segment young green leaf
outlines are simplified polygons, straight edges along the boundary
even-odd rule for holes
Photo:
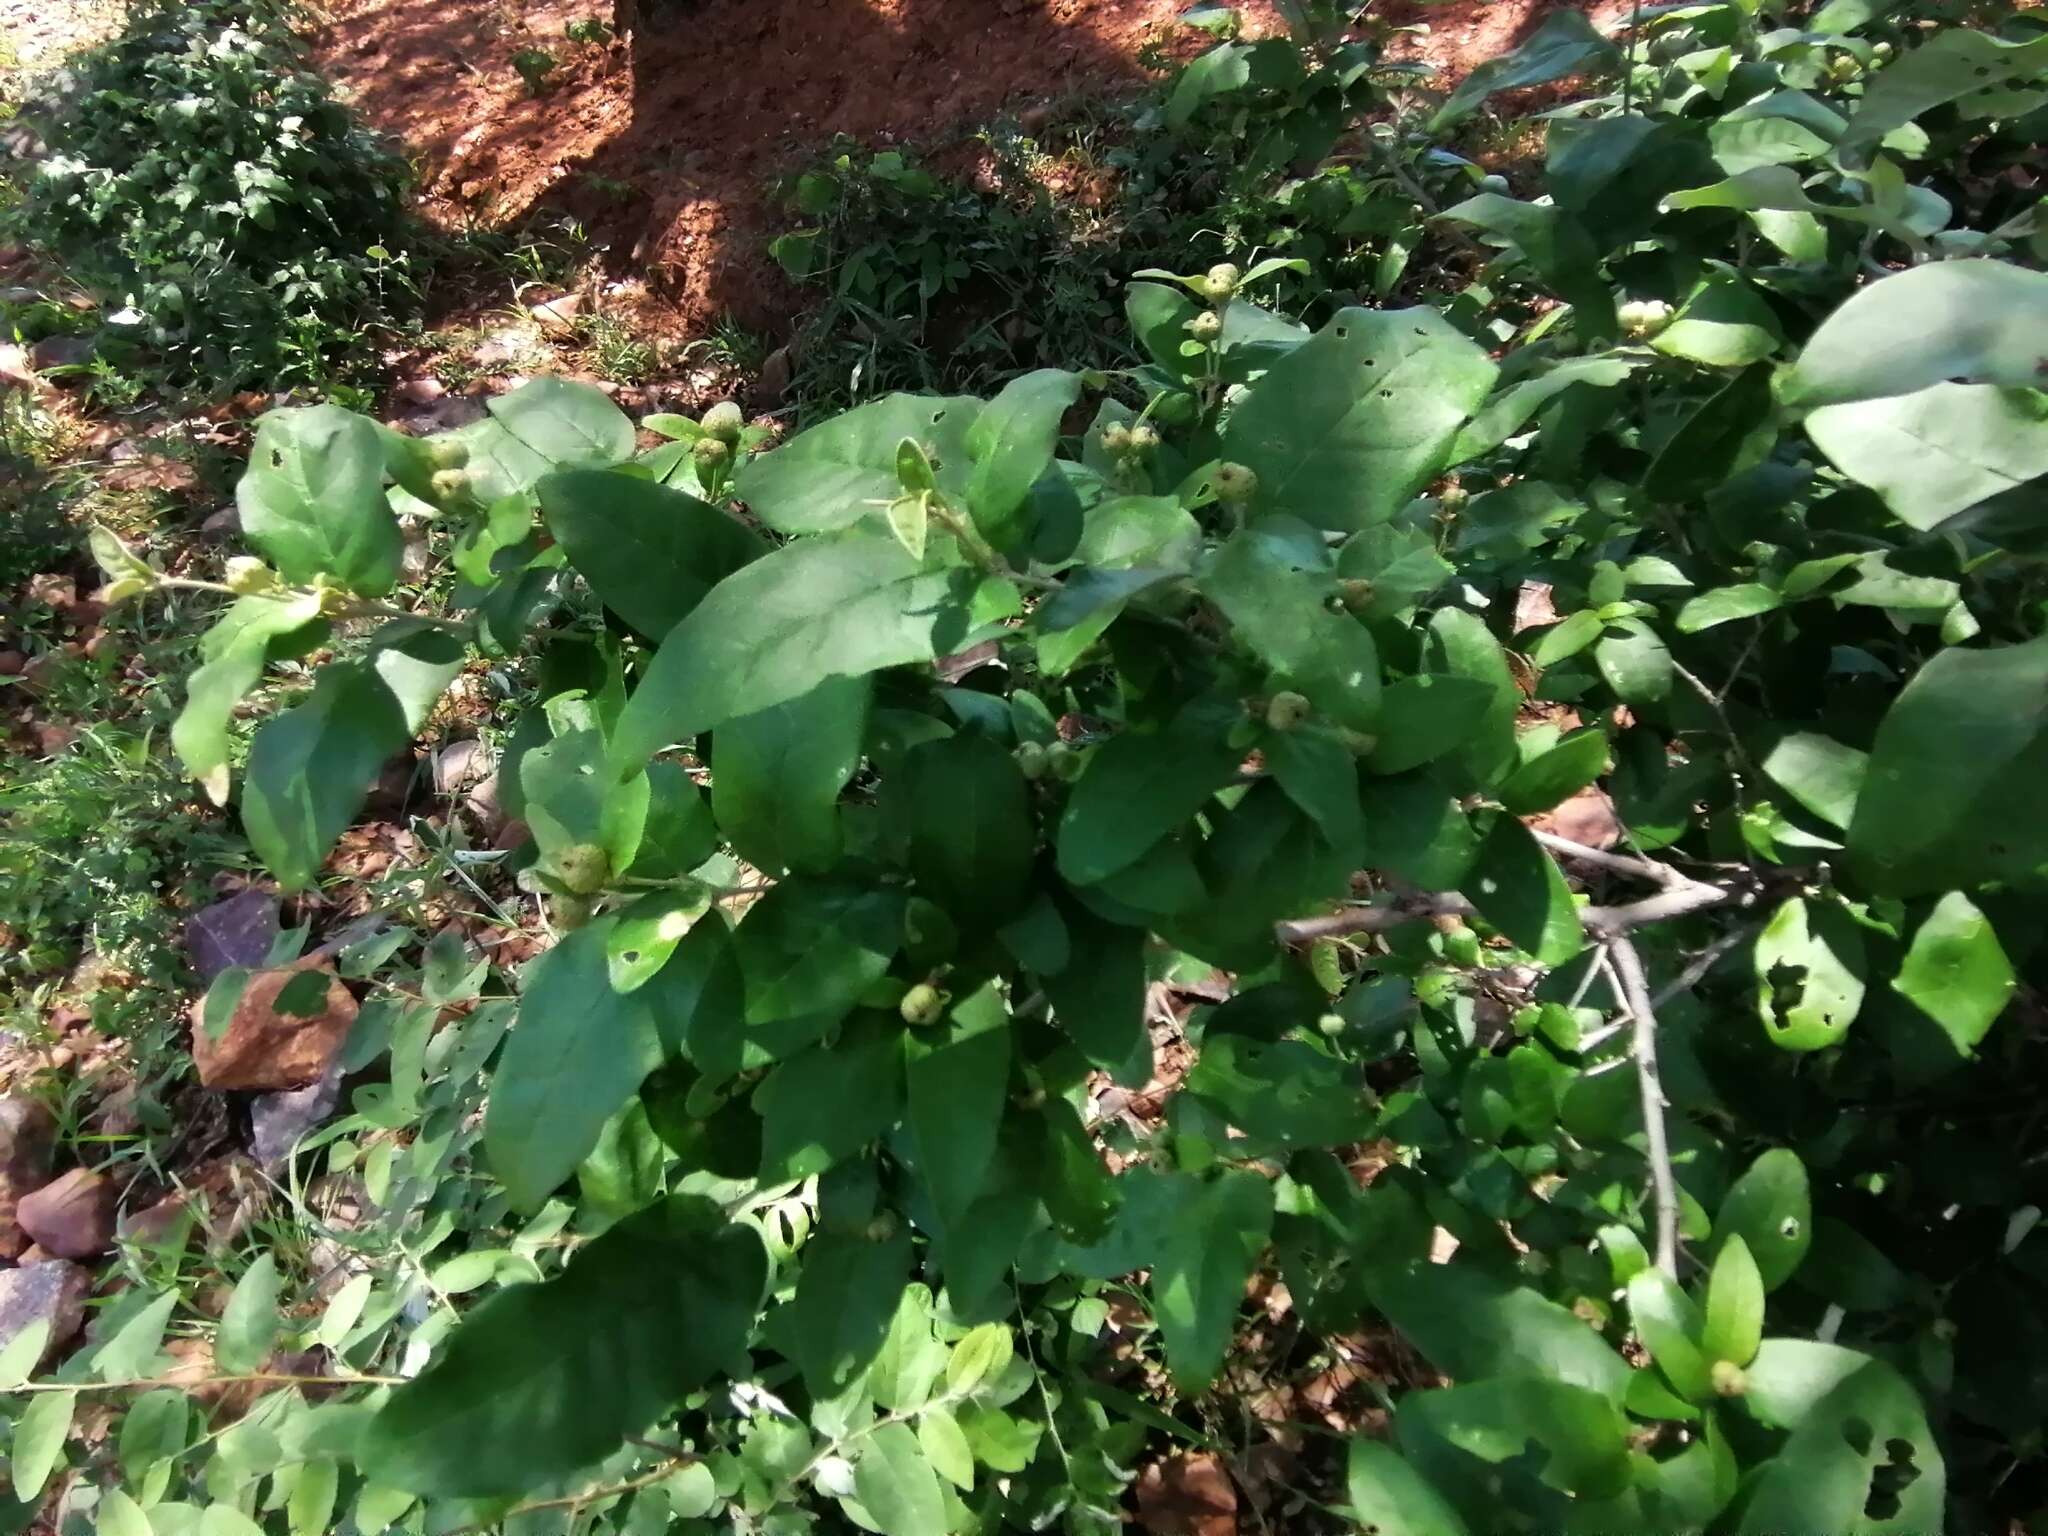
[[[618,465],[631,458],[636,434],[631,422],[603,392],[588,384],[552,375],[533,378],[508,393],[491,398],[486,403],[492,417],[516,440],[554,465]]]
[[[259,425],[248,468],[235,488],[242,530],[289,582],[304,584],[325,573],[347,589],[370,598],[387,594],[397,581],[404,539],[384,493],[385,460],[376,425],[333,404],[273,411]]]
[[[818,870],[831,866],[843,845],[837,800],[859,765],[873,687],[867,678],[829,678],[796,699],[725,723],[717,732],[713,743],[711,805],[717,824],[740,857],[763,870]]]
[[[1375,1531],[1384,1536],[1468,1536],[1469,1530],[1452,1506],[1394,1449],[1382,1441],[1355,1438],[1349,1444],[1347,1464],[1347,1487],[1351,1509],[1362,1530]]]
[[[62,1458],[64,1444],[71,1428],[77,1393],[68,1391],[37,1393],[15,1420],[10,1451],[10,1472],[14,1499],[23,1504],[33,1504]]]
[[[1696,1402],[1706,1400],[1712,1393],[1709,1369],[1713,1356],[1702,1352],[1703,1319],[1693,1301],[1661,1270],[1645,1266],[1626,1282],[1630,1322],[1664,1377],[1681,1397]]]
[[[270,1252],[259,1255],[235,1286],[224,1309],[214,1348],[215,1364],[224,1373],[244,1373],[260,1370],[267,1359],[280,1325],[279,1307],[281,1279],[275,1257]]]
[[[854,1467],[855,1490],[862,1505],[884,1536],[946,1536],[948,1526],[940,1483],[913,1430],[904,1423],[887,1423],[868,1436]]]
[[[1812,1240],[1812,1215],[1808,1176],[1798,1156],[1787,1148],[1774,1148],[1762,1154],[1728,1191],[1714,1220],[1712,1255],[1731,1237],[1740,1235],[1751,1254],[1767,1292],[1778,1288],[1799,1268]]]
[[[1772,1041],[1788,1051],[1813,1051],[1833,1044],[1846,1034],[1862,1004],[1864,993],[1864,947],[1861,933],[1852,920],[1833,905],[1815,906],[1796,896],[1783,902],[1757,938],[1754,953],[1758,1012]]]
[[[981,1191],[995,1153],[1012,1058],[1012,1031],[999,983],[991,982],[956,1004],[941,1024],[905,1032],[903,1039],[907,1104],[906,1118],[923,1180],[943,1222],[961,1223]]]
[[[854,408],[802,432],[783,445],[750,461],[736,475],[735,490],[752,512],[771,528],[794,535],[845,529],[887,506],[905,492],[896,454],[906,437],[920,445],[942,492],[950,496],[964,492],[973,466],[967,439],[984,406],[973,398],[893,394]]]
[[[1481,914],[1511,940],[1546,965],[1556,966],[1578,953],[1584,944],[1575,901],[1555,862],[1519,821],[1503,814],[1496,817],[1461,888]]]
[[[1700,1344],[1708,1360],[1729,1362],[1746,1367],[1761,1344],[1766,1292],[1759,1269],[1739,1231],[1730,1233],[1720,1245],[1710,1274],[1703,1329],[1700,1335]]]
[[[1941,1026],[1962,1054],[1970,1053],[2002,1012],[2017,986],[2015,974],[1997,935],[1982,912],[1960,891],[1944,895],[1916,930],[1892,987]]]
[[[875,1241],[866,1235],[823,1232],[813,1237],[802,1251],[802,1264],[789,1318],[797,1359],[807,1389],[819,1400],[837,1396],[859,1379],[880,1352],[894,1320],[913,1265],[909,1228],[901,1226],[886,1237]]]

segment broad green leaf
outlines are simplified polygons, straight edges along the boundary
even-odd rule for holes
[[[1178,130],[1186,126],[1203,106],[1216,97],[1232,94],[1248,85],[1251,79],[1253,48],[1237,42],[1225,42],[1205,51],[1189,62],[1176,79],[1166,102],[1165,114],[1167,127]]]
[[[1678,613],[1675,624],[1681,634],[1697,633],[1719,625],[1772,612],[1783,606],[1784,598],[1779,591],[1762,583],[1750,582],[1712,589],[1689,599]]]
[[[1618,1494],[1630,1480],[1628,1424],[1613,1401],[1599,1393],[1557,1380],[1502,1378],[1407,1395],[1396,1412],[1396,1430],[1400,1447],[1423,1474],[1461,1504],[1469,1522],[1482,1508],[1515,1507],[1541,1528],[1556,1528],[1561,1509],[1550,1504],[1556,1495],[1595,1499]]]
[[[1748,1365],[1761,1343],[1765,1304],[1765,1291],[1760,1271],[1739,1231],[1730,1233],[1720,1244],[1711,1270],[1700,1342],[1706,1357],[1713,1361],[1729,1361],[1739,1366]]]
[[[1664,1377],[1681,1397],[1696,1402],[1706,1399],[1713,1392],[1709,1372],[1713,1356],[1702,1353],[1703,1320],[1691,1298],[1664,1271],[1645,1266],[1626,1282],[1630,1322]]]
[[[766,871],[824,869],[837,860],[842,844],[838,799],[861,761],[872,690],[869,678],[834,677],[785,703],[724,723],[715,734],[712,753],[711,807],[718,826],[740,857]]]
[[[1844,474],[1877,492],[1896,516],[1916,530],[1925,531],[1986,499],[2020,487],[2048,471],[2048,397],[2036,390],[2004,389],[1995,385],[1938,383],[1912,393],[1821,407],[1806,418],[1806,428],[1815,443]]]
[[[650,891],[618,912],[605,942],[608,979],[613,990],[622,995],[637,991],[664,969],[676,948],[708,910],[712,898],[707,890],[686,885],[671,889]]]
[[[848,1235],[827,1231],[814,1235],[802,1250],[802,1266],[788,1319],[805,1386],[816,1400],[835,1397],[857,1381],[883,1347],[912,1269],[910,1230],[902,1228],[878,1242],[861,1233]]]
[[[1328,721],[1361,730],[1371,726],[1379,706],[1381,673],[1371,633],[1349,613],[1331,611],[1324,600],[1337,591],[1334,574],[1326,570],[1303,571],[1295,556],[1294,547],[1254,530],[1235,536],[1215,552],[1198,579],[1202,591],[1227,617],[1242,639],[1276,674],[1274,687],[1298,690]]]
[[[2004,1009],[2017,985],[2014,970],[1988,919],[1963,892],[1945,894],[1918,927],[1892,987],[1937,1022],[1964,1056],[1972,1052]]]
[[[480,504],[488,507],[530,491],[540,479],[556,468],[555,461],[526,445],[494,418],[487,416],[446,436],[448,441],[461,445],[469,455],[464,467],[469,476],[471,493]]]
[[[1378,312],[1354,308],[1341,311],[1310,340],[1276,361],[1233,411],[1224,433],[1222,457],[1251,467],[1259,479],[1250,509],[1255,515],[1290,514],[1318,527],[1348,531],[1384,522],[1447,466],[1458,431],[1484,401],[1498,370],[1485,353],[1430,308]]]
[[[1380,1441],[1355,1438],[1350,1442],[1347,1460],[1347,1488],[1351,1509],[1362,1530],[1378,1532],[1380,1536],[1468,1536],[1469,1529],[1451,1505],[1392,1447]]]
[[[2048,323],[2048,275],[1996,260],[1967,259],[1917,265],[1859,289],[1823,321],[1808,340],[1784,386],[1786,404],[1810,408],[1917,393],[1940,383],[1999,385],[2013,390],[2041,387],[2036,333]]]
[[[645,826],[651,785],[645,773],[621,780],[608,774],[605,742],[598,728],[568,729],[522,754],[518,765],[525,816],[545,867],[568,877],[573,890],[589,889],[577,879],[623,874],[636,857]],[[593,847],[605,855],[604,869],[586,872],[579,864]]]
[[[1770,918],[1756,941],[1754,957],[1758,1012],[1772,1041],[1788,1051],[1812,1051],[1834,1044],[1845,1035],[1860,1008],[1864,993],[1864,946],[1856,924],[1833,905],[1814,906],[1798,896],[1787,899]]]
[[[903,1036],[908,1127],[922,1179],[943,1222],[949,1225],[961,1222],[981,1192],[994,1157],[1010,1072],[1013,1037],[1000,983],[991,982],[955,1004],[940,1024],[908,1031]]]
[[[999,924],[1014,916],[1024,904],[1036,850],[1037,831],[1026,782],[1013,756],[988,736],[975,732],[957,734],[915,747],[902,762],[909,821],[909,862],[919,890],[961,923]]]
[[[1132,865],[1163,837],[1185,824],[1235,777],[1240,755],[1198,721],[1185,728],[1154,733],[1127,731],[1096,749],[1066,802],[1056,838],[1059,873],[1074,885],[1098,884]]]
[[[1613,692],[1625,702],[1634,705],[1654,703],[1670,693],[1674,675],[1674,663],[1665,642],[1645,621],[1628,617],[1611,625],[1593,647],[1594,663]]]
[[[228,1374],[259,1371],[268,1357],[280,1325],[281,1280],[274,1254],[266,1252],[258,1256],[235,1286],[224,1310],[214,1346],[214,1360],[219,1370]]]
[[[1053,1008],[1054,1018],[1093,1067],[1117,1073],[1146,1045],[1144,932],[1135,928],[1115,926],[1077,913],[1069,916],[1070,959],[1058,973],[1041,979]],[[1151,1053],[1145,1049],[1145,1071],[1149,1074]]]
[[[945,1374],[948,1394],[963,1395],[973,1393],[984,1382],[999,1382],[1014,1356],[1014,1343],[1009,1327],[1002,1322],[990,1322],[973,1328],[955,1344],[948,1358]]]
[[[320,1459],[300,1464],[287,1505],[287,1523],[292,1536],[327,1536],[339,1489],[339,1467],[334,1460]]]
[[[933,1295],[924,1284],[912,1284],[904,1290],[882,1349],[868,1373],[867,1384],[878,1406],[902,1415],[924,1406],[946,1363],[949,1351],[933,1334]]]
[[[1893,701],[1879,728],[1847,838],[1849,863],[1862,880],[1879,893],[1908,896],[1971,888],[1986,881],[2030,879],[2048,857],[2048,804],[2035,790],[2048,779],[2048,721],[2039,704],[2048,691],[2048,636],[2017,645],[1979,648],[1951,647],[1927,661]]]
[[[1059,439],[1061,417],[1080,395],[1080,376],[1061,369],[1040,369],[1011,380],[977,415],[967,433],[967,448],[974,462],[965,492],[967,508],[980,534],[999,550],[1015,550],[1029,537],[1023,516],[1031,488],[1050,464]]]
[[[1652,339],[1650,345],[1663,354],[1717,367],[1743,367],[1771,356],[1783,339],[1774,312],[1747,282],[1734,278],[1719,277],[1708,279],[1680,308],[1669,324]]]
[[[677,762],[659,759],[647,766],[648,798],[643,832],[633,867],[636,878],[671,879],[697,869],[715,852],[719,832],[706,799],[686,770]]]
[[[1596,781],[1608,765],[1609,748],[1606,733],[1595,727],[1587,727],[1567,735],[1553,747],[1517,767],[1501,786],[1498,797],[1508,812],[1516,817],[1536,814],[1556,806]]]
[[[974,1458],[972,1449],[953,1414],[944,1408],[930,1408],[918,1417],[916,1431],[920,1447],[935,1471],[963,1492],[971,1490],[974,1482]]]
[[[1946,1468],[1916,1393],[1895,1370],[1879,1361],[1803,1341],[1775,1340],[1766,1345],[1750,1369],[1752,1395],[1765,1382],[1766,1400],[1782,1397],[1770,1380],[1780,1373],[1778,1351],[1824,1351],[1850,1365],[1828,1388],[1801,1405],[1789,1439],[1758,1471],[1741,1510],[1740,1536],[1790,1531],[1829,1531],[1851,1536],[1903,1536],[1946,1528]]]
[[[1458,1381],[1495,1376],[1538,1376],[1581,1387],[1619,1404],[1633,1372],[1626,1361],[1576,1315],[1537,1292],[1467,1263],[1375,1265],[1370,1254],[1361,1254],[1366,1286],[1374,1306],[1437,1368]]]
[[[395,1390],[370,1424],[362,1446],[362,1470],[376,1483],[432,1496],[509,1498],[582,1472],[641,1432],[678,1400],[744,1354],[767,1277],[767,1255],[753,1227],[727,1221],[715,1206],[699,1197],[677,1196],[621,1221],[579,1250],[560,1275],[545,1282],[504,1288],[471,1312],[418,1378]]]
[[[1867,773],[1869,755],[1832,739],[1812,732],[1792,732],[1781,737],[1759,761],[1764,773],[1808,811],[1835,828],[1846,830],[1851,824],[1858,795]]]
[[[633,424],[603,392],[588,384],[553,376],[534,378],[508,393],[486,401],[492,417],[518,441],[553,464],[607,466],[623,463],[632,456],[635,438]]]
[[[1339,553],[1338,574],[1346,580],[1362,580],[1371,583],[1370,597],[1362,612],[1354,605],[1353,610],[1368,621],[1402,614],[1440,589],[1453,573],[1453,567],[1437,553],[1434,539],[1420,529],[1391,525],[1381,525],[1361,531],[1345,542]]]
[[[1583,934],[1572,895],[1554,861],[1521,823],[1507,814],[1497,816],[1460,888],[1487,921],[1544,965],[1555,966],[1577,954],[1583,946]]]
[[[1661,502],[1685,502],[1704,496],[1765,459],[1777,441],[1772,394],[1772,368],[1760,364],[1745,369],[1697,407],[1659,451],[1644,479],[1644,490]]]
[[[1794,164],[1823,158],[1831,148],[1831,139],[1789,116],[1747,115],[1740,108],[1709,125],[1707,136],[1715,159],[1727,175],[1734,176],[1758,167]]]
[[[40,1363],[48,1346],[51,1333],[50,1320],[44,1316],[31,1319],[0,1348],[0,1391],[12,1392],[29,1380]]]
[[[1432,117],[1429,126],[1435,132],[1467,116],[1494,93],[1612,68],[1621,58],[1614,44],[1599,34],[1584,14],[1575,10],[1552,11],[1513,51],[1475,66]]]
[[[70,1431],[77,1394],[68,1390],[37,1393],[15,1419],[9,1452],[12,1493],[18,1504],[32,1505],[62,1458],[64,1443]]]
[[[256,852],[286,890],[300,890],[314,881],[329,850],[352,819],[386,759],[414,737],[466,658],[460,639],[444,630],[401,620],[380,630],[367,656],[324,666],[307,700],[271,720],[257,732],[251,746],[242,799],[243,823]]]
[[[1455,889],[1464,879],[1479,851],[1481,838],[1440,769],[1431,769],[1372,784],[1372,811],[1367,820],[1367,845],[1363,863],[1386,871],[1403,880],[1428,889]]]
[[[1876,74],[1851,116],[1839,148],[1848,149],[1873,144],[1930,109],[1985,91],[2038,87],[2038,77],[2048,66],[2048,40],[2036,37],[2024,42],[2008,42],[1971,27],[1944,28]]]
[[[1182,1392],[1197,1392],[1214,1378],[1226,1355],[1245,1285],[1267,1244],[1273,1216],[1272,1184],[1260,1173],[1234,1168],[1209,1179],[1177,1173],[1162,1181],[1175,1214],[1151,1260],[1150,1301],[1162,1334],[1169,1371]]]
[[[1397,681],[1382,689],[1374,730],[1375,744],[1365,760],[1374,774],[1391,776],[1431,762],[1463,747],[1480,731],[1491,715],[1496,691],[1482,681],[1449,673],[1425,673]]]
[[[763,1151],[761,1177],[766,1182],[801,1179],[822,1172],[876,1140],[898,1121],[903,1100],[904,1064],[899,1034],[871,1015],[859,1027],[849,1028],[829,1047],[816,1047],[781,1063],[756,1091],[752,1102],[762,1121]]]
[[[1292,802],[1313,819],[1330,847],[1361,852],[1365,837],[1358,764],[1350,748],[1332,732],[1303,728],[1269,735],[1264,748],[1265,766]]]
[[[484,1147],[492,1171],[520,1209],[535,1210],[588,1156],[607,1123],[664,1057],[655,1018],[661,988],[653,983],[625,996],[612,989],[606,950],[616,919],[606,918],[569,933],[535,963],[526,977],[516,1026],[510,1031],[499,1058],[485,1112]]]
[[[746,986],[745,1017],[750,1026],[794,1019],[814,1020],[813,1038],[848,1013],[866,990],[884,974],[902,942],[904,899],[898,890],[816,879],[784,880],[751,907],[737,929],[734,946]]]
[[[627,475],[602,470],[574,469],[549,474],[535,488],[548,527],[599,600],[642,634],[658,640],[669,633],[717,583],[768,551],[766,542],[732,516],[685,493]]]
[[[1628,377],[1639,365],[1629,359],[1584,357],[1564,359],[1540,375],[1518,381],[1493,395],[1456,436],[1448,463],[1454,466],[1489,453],[1516,435],[1545,404],[1562,392],[1581,384],[1593,388],[1610,388]]]
[[[1492,784],[1516,762],[1515,722],[1524,698],[1499,640],[1476,613],[1446,605],[1430,616],[1424,648],[1424,663],[1428,671],[1481,682],[1493,692],[1488,715],[1457,755],[1465,770],[1481,784]],[[1384,785],[1374,787],[1376,796],[1385,792]]]
[[[914,1432],[907,1424],[886,1423],[866,1438],[854,1466],[854,1488],[863,1508],[872,1517],[883,1536],[945,1536],[949,1528],[940,1483]]]
[[[269,662],[302,654],[327,636],[328,626],[319,616],[319,597],[311,594],[283,599],[260,596],[241,597],[201,640],[202,664],[191,673],[186,682],[187,703],[171,727],[171,741],[187,773],[202,783],[215,804],[225,804],[229,785],[230,723],[237,705],[259,683]]]
[[[1182,1083],[1182,1089],[1214,1102],[1231,1125],[1256,1139],[1288,1147],[1328,1147],[1348,1144],[1369,1136],[1374,1116],[1355,1078],[1315,1048],[1297,1040],[1261,1041],[1218,1031],[1206,1035],[1199,1058]]]
[[[618,765],[635,768],[663,747],[800,696],[830,677],[860,677],[892,665],[929,660],[957,649],[984,616],[974,607],[982,583],[967,569],[922,570],[889,535],[857,533],[836,538],[801,540],[783,547],[726,578],[666,637],[620,719],[612,752]]]
[[[1600,251],[1582,218],[1555,203],[1530,203],[1497,193],[1483,192],[1445,209],[1440,218],[1473,227],[1509,248],[1546,284],[1571,306],[1576,327],[1588,337],[1612,337],[1617,329],[1612,291],[1599,271]]]
[[[1788,1149],[1774,1148],[1760,1155],[1728,1191],[1713,1222],[1712,1258],[1730,1236],[1740,1236],[1754,1259],[1767,1292],[1776,1289],[1794,1274],[1812,1242],[1812,1211],[1807,1174],[1798,1156]]]
[[[1597,640],[1603,632],[1604,626],[1597,609],[1582,609],[1568,615],[1555,625],[1544,630],[1529,655],[1538,667],[1549,667],[1580,653]]]
[[[397,580],[404,540],[384,493],[384,455],[376,425],[333,404],[274,411],[263,418],[251,449],[249,466],[235,489],[242,531],[291,583],[305,584],[324,572],[351,591],[373,598],[389,592]]]
[[[96,1536],[154,1536],[148,1515],[130,1494],[116,1485],[102,1493],[97,1513]]]
[[[783,445],[748,462],[735,477],[735,490],[752,512],[771,528],[790,534],[825,532],[845,528],[880,511],[903,494],[897,463],[898,446],[906,437],[921,445],[942,492],[950,496],[964,492],[972,469],[968,438],[983,407],[973,398],[894,394],[852,409],[802,432]]]

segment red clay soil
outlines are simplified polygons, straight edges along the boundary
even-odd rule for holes
[[[337,0],[313,42],[318,65],[374,127],[403,144],[420,171],[423,212],[444,227],[496,226],[545,206],[574,214],[607,249],[612,271],[640,274],[682,327],[696,330],[724,310],[755,328],[773,328],[798,306],[764,247],[787,222],[770,189],[841,133],[867,143],[943,144],[948,131],[1075,90],[1108,95],[1156,80],[1137,60],[1146,46],[1199,47],[1199,35],[1174,21],[1185,0],[639,0],[648,21],[636,36],[603,45],[570,43],[563,29],[574,20],[611,18],[606,0]],[[1511,47],[1556,0],[1395,0],[1388,18],[1426,22],[1434,32],[1415,51],[1454,74]],[[542,94],[530,94],[512,64],[517,52],[543,48],[558,61]],[[1262,6],[1252,6],[1252,31],[1274,25]]]

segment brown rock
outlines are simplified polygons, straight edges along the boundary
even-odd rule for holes
[[[48,1321],[49,1335],[38,1367],[49,1362],[78,1332],[84,1320],[84,1305],[91,1286],[91,1273],[79,1265],[58,1259],[23,1268],[0,1271],[0,1349],[38,1320]]]
[[[32,1243],[16,1261],[17,1265],[24,1268],[41,1264],[69,1262],[61,1260],[38,1245]]]
[[[0,650],[0,676],[19,676],[27,666],[27,657],[20,650]]]
[[[84,1259],[105,1253],[113,1244],[119,1192],[112,1179],[86,1169],[75,1169],[19,1201],[16,1218],[21,1229],[42,1248],[65,1259]]]
[[[67,609],[77,601],[76,583],[72,577],[58,573],[44,573],[33,576],[27,584],[25,599],[29,606],[59,609]]]
[[[564,333],[573,329],[582,308],[583,300],[581,294],[568,294],[535,306],[529,311],[545,332]]]
[[[1611,798],[1596,785],[1590,785],[1550,810],[1525,819],[1528,825],[1586,847],[1605,850],[1621,842],[1623,831]]]
[[[318,1080],[345,1040],[358,1014],[355,999],[330,968],[307,959],[290,966],[252,972],[235,1004],[231,1018],[217,1040],[207,1035],[204,998],[195,1002],[190,1011],[193,1056],[202,1084],[208,1088],[274,1091],[300,1088]]]
[[[15,1223],[18,1201],[48,1181],[56,1127],[54,1116],[42,1103],[28,1098],[10,1097],[0,1100],[0,1257],[14,1257],[29,1245],[30,1239]]]
[[[175,1242],[180,1246],[190,1238],[194,1226],[187,1195],[175,1193],[145,1208],[125,1215],[117,1224],[117,1236],[124,1241],[148,1247],[155,1247]]]
[[[30,362],[27,350],[17,343],[0,343],[0,387],[33,389],[39,380]]]

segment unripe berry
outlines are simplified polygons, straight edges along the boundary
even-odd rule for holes
[[[1469,493],[1459,484],[1454,482],[1445,486],[1438,496],[1439,505],[1446,511],[1455,512],[1461,509],[1470,499]]]
[[[1185,391],[1170,391],[1158,396],[1151,407],[1151,418],[1156,422],[1169,426],[1185,425],[1195,420],[1199,412],[1198,403],[1193,395]]]
[[[1480,191],[1504,195],[1509,193],[1510,187],[1506,178],[1497,174],[1490,174],[1480,177],[1477,184]]]
[[[1239,504],[1249,501],[1256,492],[1258,484],[1257,474],[1246,466],[1232,462],[1225,462],[1217,465],[1211,475],[1211,485],[1219,501],[1229,504]]]
[[[921,1027],[936,1023],[944,1013],[945,1001],[938,989],[928,983],[920,983],[907,990],[898,1006],[900,1015],[906,1023]]]
[[[1441,938],[1444,957],[1451,963],[1465,969],[1475,969],[1480,963],[1480,945],[1477,935],[1461,924],[1456,930],[1446,931]]]
[[[871,1242],[878,1243],[885,1242],[894,1236],[898,1228],[898,1220],[893,1212],[884,1211],[877,1214],[865,1227],[864,1236]]]
[[[1284,691],[1274,694],[1267,706],[1266,719],[1269,728],[1280,731],[1292,731],[1305,722],[1313,711],[1310,701],[1299,692]]]
[[[1054,778],[1071,782],[1079,777],[1085,764],[1080,754],[1067,743],[1057,742],[1047,749],[1047,764]]]
[[[1132,426],[1129,433],[1129,448],[1135,454],[1146,454],[1158,446],[1160,440],[1156,429],[1148,423],[1140,421]]]
[[[1024,777],[1029,780],[1036,780],[1044,775],[1048,767],[1046,748],[1041,743],[1027,741],[1019,745],[1014,754],[1015,759]]]
[[[721,401],[709,408],[701,419],[700,425],[711,438],[730,444],[737,443],[744,426],[744,418],[739,406],[731,401]]]
[[[1112,455],[1121,455],[1129,449],[1131,436],[1130,429],[1126,424],[1119,422],[1111,422],[1102,429],[1100,437],[1103,448]]]
[[[435,499],[440,502],[459,501],[468,498],[472,478],[464,468],[446,468],[435,471],[431,478],[431,488]]]
[[[1216,301],[1228,299],[1235,293],[1241,279],[1240,269],[1234,264],[1225,262],[1211,267],[1200,281],[1201,290],[1206,297]]]
[[[1369,610],[1374,600],[1376,590],[1372,581],[1362,578],[1345,578],[1339,581],[1339,587],[1342,605],[1353,614],[1363,614]]]
[[[1745,1396],[1747,1390],[1746,1374],[1742,1367],[1730,1360],[1717,1360],[1711,1368],[1710,1378],[1713,1389],[1719,1396],[1730,1398]]]
[[[699,439],[691,446],[692,459],[701,467],[708,469],[723,466],[731,456],[731,449],[727,443],[715,437],[708,436]]]
[[[468,446],[464,442],[451,438],[443,437],[430,440],[426,443],[427,458],[436,470],[462,469],[469,462],[470,453]]]
[[[1334,1012],[1326,1012],[1317,1019],[1317,1029],[1326,1036],[1334,1036],[1343,1032],[1347,1023],[1341,1014]]]
[[[236,556],[227,561],[223,583],[237,595],[254,595],[274,590],[279,584],[277,574],[261,559],[251,556]]]
[[[1185,328],[1196,341],[1209,342],[1219,337],[1223,328],[1222,316],[1212,309],[1201,312],[1188,321]]]
[[[1669,324],[1672,314],[1672,307],[1662,300],[1630,300],[1617,307],[1617,319],[1624,332],[1631,336],[1646,338],[1656,335]]]

